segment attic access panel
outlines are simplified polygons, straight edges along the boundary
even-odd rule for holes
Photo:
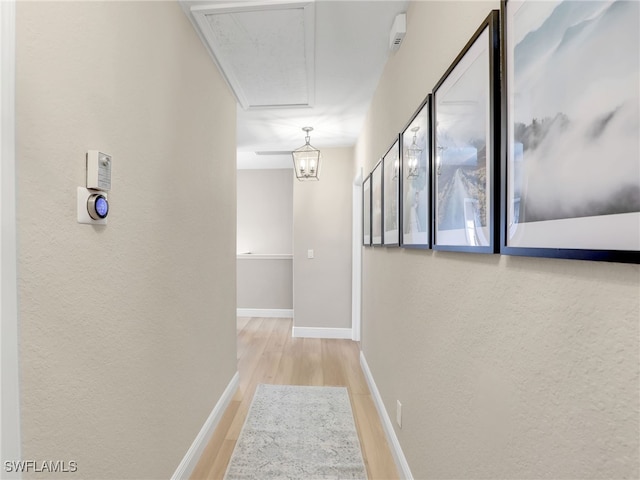
[[[191,11],[216,62],[235,94],[238,101],[244,109],[306,107],[314,106],[314,8],[312,3],[288,2],[262,3],[216,4],[192,7]]]

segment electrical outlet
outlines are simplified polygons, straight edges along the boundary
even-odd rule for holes
[[[309,259],[313,259],[314,257],[314,251],[313,249],[309,249],[307,253],[307,258]]]
[[[396,417],[396,421],[399,427],[402,428],[402,405],[400,401],[398,400],[397,399]]]

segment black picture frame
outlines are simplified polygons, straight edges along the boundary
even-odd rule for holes
[[[362,246],[371,246],[371,175],[369,175],[362,181]]]
[[[373,169],[370,175],[371,177],[371,246],[382,246],[384,230],[383,225],[384,200],[383,195],[383,183],[382,160],[380,160]]]
[[[382,158],[383,186],[383,244],[388,247],[396,247],[400,245],[401,220],[400,213],[400,200],[401,184],[400,161],[400,140],[398,136]]]
[[[434,88],[432,101],[432,249],[439,250],[494,254],[498,251],[499,225],[499,196],[500,190],[499,175],[501,138],[500,47],[499,10],[492,10]]]
[[[431,248],[431,182],[431,171],[432,151],[431,147],[432,129],[431,105],[432,97],[429,93],[412,116],[400,135],[401,163],[401,195],[400,202],[401,222],[401,246],[405,248],[427,249]]]
[[[500,254],[628,263],[640,263],[640,132],[627,129],[629,112],[638,112],[639,97],[637,76],[640,65],[639,2],[613,2],[600,11],[594,2],[561,2],[551,5],[543,15],[538,11],[532,13],[529,1],[501,1],[501,25],[503,78],[502,125],[503,130],[500,229]],[[533,27],[528,20],[534,13],[538,20]],[[561,45],[553,49],[548,45],[554,42]]]

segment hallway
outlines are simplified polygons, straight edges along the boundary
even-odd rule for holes
[[[203,38],[198,22],[215,34],[217,23],[236,24],[206,9],[288,4],[286,0],[250,2],[144,1],[39,2],[0,0],[0,352],[1,374],[0,451],[2,478],[48,479],[73,465],[68,477],[113,480],[219,478],[223,476],[259,383],[347,386],[369,478],[444,479],[513,478],[640,479],[640,363],[640,181],[640,108],[640,89],[640,15],[625,14],[639,2],[554,0],[342,1],[291,2],[314,13],[277,25],[252,12],[250,33],[281,25],[278,35],[305,34],[304,42],[280,41],[271,50],[280,59],[316,40],[313,59],[270,87],[271,94],[308,92],[308,108],[277,97],[245,110]],[[472,202],[484,205],[489,247],[446,240],[445,187],[442,159],[475,172]],[[301,182],[294,178],[292,152],[302,147],[304,126],[314,127],[309,143],[322,153],[321,181]],[[253,62],[237,56],[254,88],[280,64],[261,54]],[[108,191],[95,188],[96,150],[112,158]],[[100,194],[109,200],[108,224],[85,224]],[[406,11],[406,33],[399,47],[389,35],[398,12]],[[410,237],[403,227],[410,223],[419,190],[421,229]],[[243,207],[254,231],[237,231]],[[449,136],[461,158],[443,153]],[[272,230],[287,238],[279,243],[266,241]],[[324,77],[338,88],[323,94]],[[370,67],[345,81],[351,68]],[[261,117],[278,101],[270,122]],[[266,217],[266,206],[280,216]]]
[[[381,423],[359,363],[359,344],[348,340],[297,338],[291,336],[292,320],[287,319],[239,317],[238,322],[238,369],[240,376],[239,388],[205,450],[192,475],[192,479],[222,479],[229,460],[243,425],[257,385],[261,383],[298,385],[343,386],[348,388],[357,429],[369,479],[396,479],[398,475]]]

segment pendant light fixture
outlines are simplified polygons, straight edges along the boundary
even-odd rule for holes
[[[305,138],[306,144],[292,152],[295,173],[298,180],[302,181],[307,180],[319,180],[319,169],[321,156],[319,150],[310,145],[310,139],[309,132],[314,129],[311,127],[303,127],[302,130],[306,133]]]

